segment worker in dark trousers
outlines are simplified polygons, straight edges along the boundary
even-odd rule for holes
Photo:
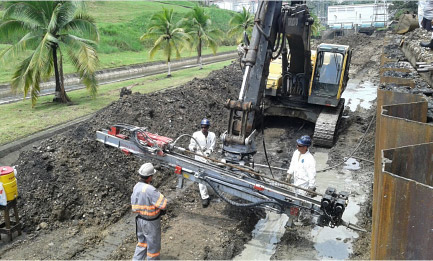
[[[421,22],[421,26],[427,31],[432,33],[430,42],[422,42],[419,44],[423,47],[426,47],[432,49],[433,49],[433,30],[432,26],[433,14],[433,0],[426,0],[424,4],[423,5],[423,18]]]
[[[153,176],[156,171],[151,163],[145,163],[140,168],[138,172],[140,176],[140,180],[134,187],[131,199],[132,211],[138,214],[136,217],[136,233],[138,241],[134,255],[133,260],[158,260],[160,259],[161,239],[161,225],[160,216],[166,213],[165,212],[167,202],[166,198],[154,187],[150,184]]]

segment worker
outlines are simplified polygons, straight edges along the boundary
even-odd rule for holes
[[[166,210],[167,200],[156,188],[151,185],[152,178],[156,171],[151,163],[144,163],[138,171],[140,178],[139,182],[134,187],[131,199],[132,211],[138,214],[135,219],[136,223],[136,234],[138,242],[134,255],[133,260],[143,260],[147,258],[149,260],[160,260],[161,238],[161,215],[164,215]]]
[[[423,16],[423,11],[426,1],[427,0],[419,0],[418,3],[418,19],[419,25],[422,29],[422,22],[423,18],[424,14]]]
[[[209,157],[214,150],[216,142],[215,133],[209,131],[210,125],[210,121],[205,118],[201,122],[201,130],[193,133],[189,146],[189,150],[196,153],[195,159],[204,162],[208,162],[205,158],[198,156],[203,155]],[[202,184],[199,184],[199,189],[202,201],[202,205],[205,209],[209,205],[210,199],[206,185]]]
[[[426,47],[432,49],[433,49],[433,31],[432,27],[433,13],[433,0],[426,0],[424,4],[423,13],[423,18],[421,24],[422,28],[423,28],[429,32],[432,32],[431,38],[430,42],[422,42],[419,44],[423,47]]]
[[[316,176],[316,162],[313,155],[309,151],[309,146],[311,146],[311,139],[309,135],[305,135],[298,139],[297,140],[297,149],[293,154],[290,165],[288,172],[287,170],[288,176],[289,181],[293,175],[293,184],[296,186],[307,189],[312,191],[316,190],[315,180]],[[307,195],[306,191],[298,189],[296,193],[303,195]]]

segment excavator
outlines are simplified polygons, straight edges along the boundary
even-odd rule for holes
[[[337,128],[341,118],[344,107],[344,100],[341,96],[345,89],[349,78],[349,68],[352,51],[347,45],[320,44],[315,51],[311,51],[310,45],[311,27],[314,21],[310,14],[307,6],[298,2],[283,5],[281,1],[261,1],[255,17],[255,25],[253,29],[251,40],[245,49],[245,54],[242,60],[244,71],[243,80],[238,100],[229,100],[226,105],[230,112],[228,129],[223,138],[224,145],[223,150],[227,158],[234,162],[241,161],[249,161],[256,151],[254,137],[257,133],[256,128],[264,116],[283,116],[296,117],[316,124],[313,139],[315,146],[332,147],[337,137]]]
[[[313,67],[311,65],[311,53],[309,47],[309,37],[312,20],[309,15],[307,6],[302,4],[284,5],[279,1],[261,1],[255,19],[255,26],[245,59],[245,71],[238,100],[229,100],[226,105],[229,109],[229,129],[222,135],[223,145],[221,158],[207,157],[177,145],[178,141],[185,136],[193,138],[185,134],[174,139],[149,132],[146,128],[121,123],[96,132],[96,140],[108,146],[117,148],[126,154],[156,161],[162,166],[174,172],[178,179],[178,188],[182,188],[185,180],[210,186],[219,197],[226,202],[238,207],[260,208],[289,215],[288,227],[292,225],[302,209],[310,212],[316,225],[334,227],[341,225],[359,231],[366,231],[360,227],[343,220],[343,214],[348,205],[349,193],[343,191],[338,192],[331,186],[322,194],[270,177],[259,172],[254,167],[253,155],[256,151],[254,137],[257,131],[254,129],[256,116],[271,111],[273,107],[261,102],[269,98],[269,103],[276,103],[285,111],[297,109],[299,115],[305,115],[318,121],[322,113],[338,118],[344,103],[340,97],[347,80],[348,62],[350,58],[350,52],[347,46],[331,45],[319,45]],[[282,83],[271,93],[265,88],[271,59],[279,56],[278,52],[282,52]],[[285,41],[289,42],[291,56],[290,67],[288,61],[288,52]],[[331,76],[325,80],[325,69],[331,69]],[[195,155],[205,158],[207,162],[196,160]],[[324,112],[318,112],[321,107],[326,107]],[[286,102],[296,104],[284,107]],[[278,49],[278,42],[282,43]]]

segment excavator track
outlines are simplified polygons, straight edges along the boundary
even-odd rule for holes
[[[323,147],[327,147],[329,148],[333,146],[336,140],[337,135],[338,131],[337,130],[344,108],[344,99],[340,99],[340,101],[337,107],[325,107],[319,115],[316,122],[314,133],[313,137],[314,145]]]

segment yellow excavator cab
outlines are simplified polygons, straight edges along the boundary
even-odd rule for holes
[[[308,100],[308,103],[336,107],[339,103],[342,93],[345,89],[348,79],[350,59],[351,59],[351,51],[348,45],[320,44],[317,48],[317,54],[313,63],[313,70],[311,77]]]
[[[311,50],[311,59],[312,67],[316,66],[315,65],[316,57],[317,53],[316,50]]]
[[[267,80],[266,85],[266,89],[265,91],[266,95],[272,96],[276,96],[277,94],[277,90],[281,87],[282,83],[282,61],[281,57],[278,57],[278,58],[270,62],[268,79]]]

